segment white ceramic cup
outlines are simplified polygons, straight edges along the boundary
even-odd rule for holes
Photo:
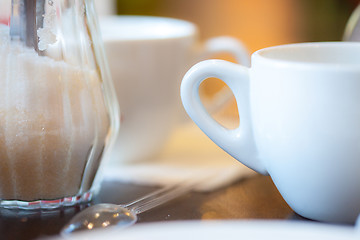
[[[229,37],[219,37],[210,39],[204,43],[199,43],[197,27],[193,24],[182,20],[160,17],[138,16],[111,16],[100,18],[100,24],[106,52],[121,111],[121,125],[119,134],[112,152],[112,163],[146,160],[158,152],[173,129],[181,119],[187,117],[183,109],[179,95],[181,79],[190,66],[199,61],[210,57],[217,53],[223,53],[227,52],[233,55],[237,61],[245,65],[249,65],[250,57],[245,47],[236,39]]]
[[[293,210],[304,217],[320,221],[353,223],[360,212],[360,49],[360,43],[331,42],[329,43],[303,43],[271,47],[257,51],[252,56],[252,63],[250,68],[220,60],[206,60],[195,65],[186,73],[181,86],[181,97],[186,111],[193,120],[214,142],[239,161],[262,174],[269,174],[285,200]],[[198,94],[199,84],[208,77],[216,77],[223,80],[233,92],[237,101],[240,119],[239,128],[229,130],[223,127],[212,118],[203,107]]]

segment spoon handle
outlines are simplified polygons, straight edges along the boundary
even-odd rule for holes
[[[164,187],[156,191],[142,197],[136,200],[122,206],[129,209],[135,213],[138,214],[146,211],[160,205],[164,203],[180,196],[186,193],[191,191],[196,185],[200,183],[199,180],[182,183],[178,183],[174,185]]]

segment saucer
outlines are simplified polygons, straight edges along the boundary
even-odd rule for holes
[[[313,222],[309,222],[282,220],[241,220],[219,221],[184,221],[162,222],[138,224],[126,229],[120,229],[116,228],[112,229],[100,230],[76,234],[70,238],[65,239],[78,240],[87,239],[85,240],[106,239],[112,240],[129,239],[135,240],[140,239],[174,240],[195,239],[217,240],[222,239],[232,240],[239,239],[245,240],[249,239],[254,240],[266,239],[267,240],[280,240],[285,239],[300,240],[317,240],[321,239],[332,240],[351,240],[360,239],[360,231],[352,226],[334,225]]]

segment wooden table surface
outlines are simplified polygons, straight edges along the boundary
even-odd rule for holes
[[[230,186],[211,192],[205,193],[191,192],[172,201],[150,210],[139,215],[139,220],[137,224],[159,221],[188,220],[199,219],[203,220],[214,219],[290,219],[288,220],[300,219],[305,220],[293,213],[293,212],[284,201],[274,185],[270,177],[266,176],[256,175],[256,176],[236,182]],[[0,210],[0,239],[34,239],[45,236],[56,235],[64,224],[77,212],[85,206],[78,206],[55,211],[42,211],[34,212],[30,215],[24,216],[9,210]],[[117,182],[104,182],[99,195],[93,202],[102,202],[125,203],[156,189],[156,188],[124,184]]]

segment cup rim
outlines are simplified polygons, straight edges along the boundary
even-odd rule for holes
[[[156,40],[165,39],[182,38],[196,35],[198,30],[197,26],[193,23],[185,20],[174,18],[153,16],[137,15],[109,15],[99,17],[99,22],[102,36],[104,41],[123,41],[146,40]],[[119,26],[105,26],[108,24],[117,24],[122,22],[126,22],[129,24],[128,26],[134,27],[135,23],[136,22],[141,24],[139,28],[135,29],[131,34],[112,34],[114,29],[120,31],[121,27]],[[151,28],[155,31],[141,31],[141,28],[146,28]],[[174,28],[174,26],[181,26],[178,28]],[[126,30],[125,26],[122,30]]]
[[[355,71],[360,71],[360,42],[353,42],[333,41],[328,42],[309,42],[286,44],[280,45],[264,48],[257,51],[253,53],[252,58],[252,63],[257,62],[285,67],[291,67],[320,68],[318,67],[326,68],[330,68],[338,70],[343,68],[357,70]],[[337,48],[333,51],[338,50],[336,51],[344,50],[354,52],[356,47],[359,52],[359,60],[353,62],[335,61],[337,60],[331,61],[311,60],[285,59],[289,57],[275,57],[271,54],[282,51],[285,49],[291,50],[286,54],[295,54],[295,51],[304,50],[313,50],[315,51],[321,48]]]

